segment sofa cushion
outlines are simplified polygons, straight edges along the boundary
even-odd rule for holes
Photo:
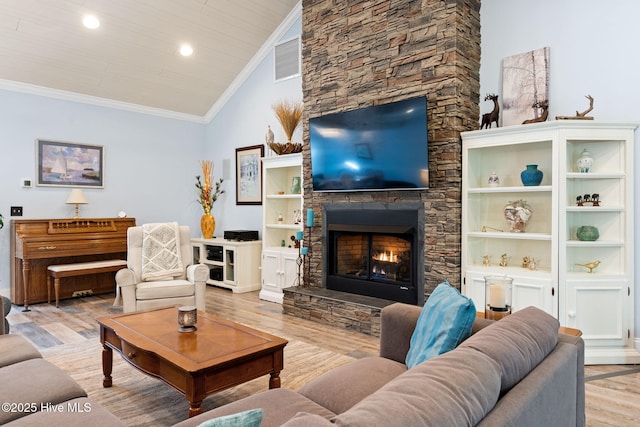
[[[105,408],[95,401],[88,398],[77,398],[54,405],[56,409],[41,411],[17,419],[7,424],[7,427],[16,427],[20,426],[29,427],[57,427],[80,426],[123,427],[126,425]]]
[[[263,411],[261,408],[257,408],[237,413],[207,420],[197,426],[199,427],[260,427],[263,415]]]
[[[476,316],[475,306],[471,299],[461,295],[459,291],[451,286],[449,282],[445,281],[438,285],[427,301],[421,312],[411,338],[410,347],[405,362],[408,368],[412,368],[426,360],[454,349],[461,342],[469,336]]]
[[[208,411],[178,423],[173,427],[180,427],[197,426],[206,420],[222,416],[229,415],[248,410],[258,408],[262,408],[264,412],[261,427],[280,426],[300,412],[304,412],[317,415],[328,419],[335,415],[334,413],[303,396],[291,390],[283,388],[275,388],[236,401]]]
[[[335,425],[332,422],[318,415],[301,412],[286,422],[280,427],[331,427]]]
[[[476,425],[494,406],[499,398],[500,384],[500,367],[488,356],[470,348],[458,349],[428,360],[394,379],[377,391],[353,406],[350,410],[336,416],[332,420],[336,425],[353,427],[364,426],[457,426]]]
[[[501,388],[503,392],[509,390],[530,372],[534,368],[553,350],[557,343],[559,323],[554,317],[535,307],[527,307],[508,316],[479,331],[464,342],[458,348],[472,348],[487,355],[496,361],[501,368],[502,384]]]
[[[26,360],[42,357],[36,348],[22,335],[10,334],[8,335],[0,335],[0,367],[6,366],[12,364]]]
[[[407,370],[404,364],[380,357],[365,357],[335,368],[304,385],[298,392],[322,406],[337,414],[344,412],[355,404]]]
[[[25,385],[21,387],[0,387],[0,402],[34,405],[26,411],[0,411],[0,424],[31,414],[33,408],[40,410],[41,404],[49,404],[54,405],[74,398],[87,396],[84,390],[64,371],[44,359],[37,358],[28,360],[3,367],[0,371],[0,384]]]

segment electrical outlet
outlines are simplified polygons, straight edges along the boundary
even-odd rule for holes
[[[10,213],[11,211],[11,216],[22,216],[23,214],[23,207],[21,206],[11,206]]]

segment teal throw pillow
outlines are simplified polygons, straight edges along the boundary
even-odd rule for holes
[[[420,314],[410,342],[410,348],[407,354],[405,362],[409,369],[429,359],[454,349],[471,334],[472,327],[476,317],[476,309],[472,300],[462,295],[446,281],[438,285],[425,304]]]
[[[199,427],[259,427],[261,423],[263,415],[263,409],[258,408],[230,415],[219,417],[205,421],[197,426]]]

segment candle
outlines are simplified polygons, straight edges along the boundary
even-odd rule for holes
[[[303,231],[297,231],[296,234],[296,240],[303,240]]]
[[[505,288],[504,285],[498,284],[490,284],[489,287],[489,306],[492,308],[506,308]]]
[[[312,209],[308,209],[307,212],[307,226],[309,227],[313,227],[314,223],[314,210]]]
[[[307,255],[308,253],[308,248],[306,247],[302,247],[301,250],[301,254],[303,255]]]

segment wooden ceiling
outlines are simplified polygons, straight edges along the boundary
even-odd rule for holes
[[[260,50],[271,47],[265,44],[299,5],[299,0],[0,0],[0,88],[9,88],[12,84],[33,89],[46,88],[103,99],[204,118]],[[87,12],[96,15],[102,23],[98,29],[90,30],[82,26],[82,18]],[[191,57],[181,57],[178,52],[181,43],[190,43],[195,50]]]

